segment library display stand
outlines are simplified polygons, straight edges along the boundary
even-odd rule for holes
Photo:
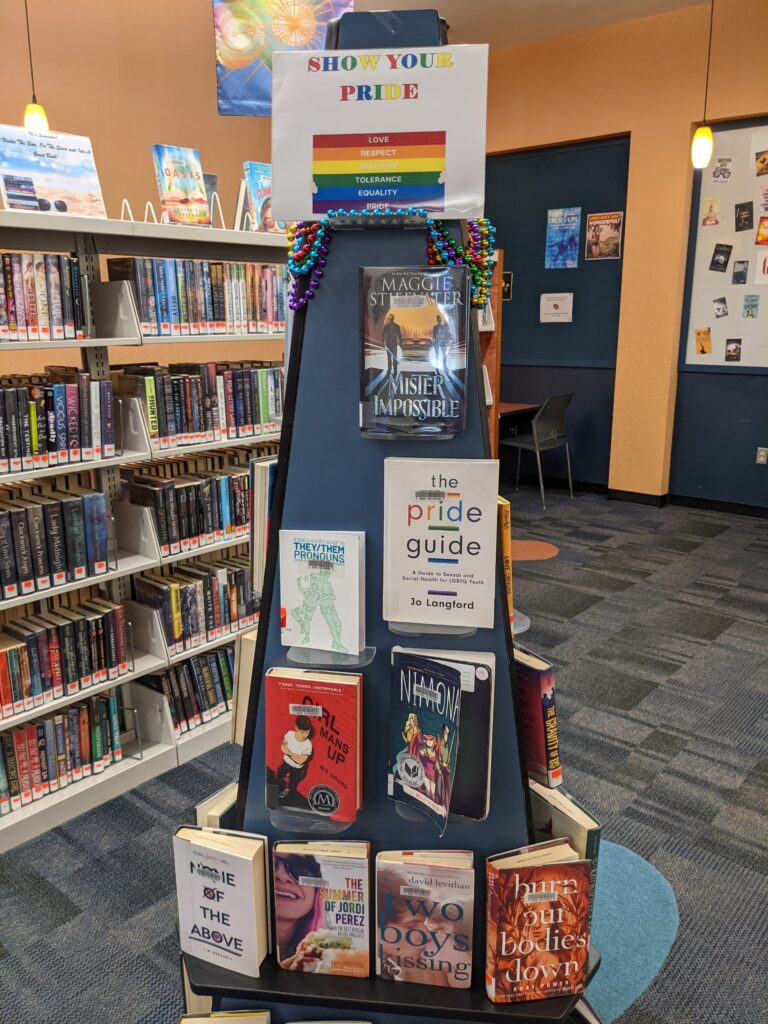
[[[130,685],[138,678],[161,671],[185,659],[234,642],[239,633],[254,626],[254,621],[240,620],[239,629],[170,656],[158,612],[130,601],[130,576],[185,559],[237,549],[249,543],[245,535],[163,558],[151,510],[121,502],[120,467],[133,463],[229,448],[277,445],[279,433],[153,451],[139,399],[115,397],[117,452],[112,458],[0,475],[0,485],[33,484],[42,479],[61,478],[61,487],[89,473],[106,496],[110,547],[107,572],[0,602],[0,627],[9,620],[44,611],[56,596],[98,586],[110,599],[124,603],[128,628],[129,666],[126,674],[0,720],[0,732],[53,713],[104,690],[117,689],[122,715],[122,759],[101,773],[75,783],[0,818],[0,854],[231,739],[232,711],[176,738],[166,698],[147,687]],[[271,234],[2,210],[0,214],[0,251],[67,253],[78,256],[81,271],[84,338],[77,340],[35,342],[11,341],[0,343],[0,364],[14,371],[11,354],[45,349],[45,362],[69,362],[79,348],[82,367],[95,380],[110,378],[110,348],[126,348],[129,360],[140,361],[141,346],[163,344],[208,345],[199,358],[211,358],[211,343],[248,342],[254,356],[261,341],[284,340],[284,334],[225,334],[143,338],[133,290],[129,282],[102,282],[100,260],[107,255],[165,257],[280,263],[285,262],[285,237]],[[53,356],[53,349],[66,353],[61,360]]]
[[[288,649],[280,645],[279,529],[366,531],[366,642],[377,651],[363,672],[363,805],[356,821],[339,838],[371,840],[373,861],[378,850],[459,848],[474,850],[476,877],[472,988],[457,989],[388,982],[376,977],[352,979],[281,970],[268,955],[256,980],[184,956],[192,991],[213,997],[214,1008],[270,1007],[277,1022],[297,1018],[363,1017],[381,1024],[427,1016],[466,1020],[556,1021],[569,1019],[580,999],[573,997],[518,1004],[494,1004],[485,996],[485,857],[529,842],[528,786],[522,762],[514,694],[513,655],[500,550],[497,561],[495,626],[449,637],[429,627],[405,640],[382,617],[382,575],[384,459],[391,457],[450,459],[490,458],[490,442],[475,311],[467,350],[467,431],[449,440],[375,440],[362,437],[359,424],[360,351],[359,267],[425,265],[424,227],[337,227],[320,290],[294,318],[280,451],[272,510],[235,827],[276,839],[313,838],[312,825],[303,832],[289,832],[276,827],[265,804],[264,672],[271,667],[289,666]],[[451,648],[494,652],[496,663],[490,813],[486,820],[451,819],[443,838],[425,817],[403,818],[386,795],[391,646],[405,642],[423,648]],[[593,952],[589,971],[594,972],[600,957]],[[449,227],[458,238],[460,223]]]

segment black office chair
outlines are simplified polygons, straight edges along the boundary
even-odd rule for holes
[[[570,497],[573,498],[573,494],[569,446],[565,423],[565,414],[574,394],[548,397],[533,417],[531,423],[531,433],[523,434],[500,440],[499,444],[518,449],[518,454],[515,490],[519,488],[519,482],[522,450],[533,450],[536,456],[540,489],[543,509],[546,509],[540,453],[565,446]]]

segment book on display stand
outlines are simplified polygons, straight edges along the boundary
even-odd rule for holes
[[[528,845],[533,837],[501,547],[497,543],[497,465],[491,459],[476,318],[461,339],[452,319],[433,307],[430,333],[417,360],[410,337],[387,330],[387,311],[368,337],[361,331],[360,268],[426,268],[424,231],[403,230],[403,224],[335,224],[321,286],[294,312],[284,410],[234,828],[258,835],[290,852],[273,871],[272,891],[280,962],[272,949],[254,978],[187,955],[184,960],[192,991],[211,996],[216,1010],[269,1009],[285,1021],[313,1015],[359,1017],[381,1024],[427,1016],[456,1020],[578,1020],[580,993],[600,962],[594,949],[580,961],[580,987],[516,1003],[486,996],[486,860]],[[329,555],[317,555],[292,603],[301,601],[298,625],[312,636],[312,657],[293,669],[285,641],[286,613],[281,600],[280,532],[363,534],[364,655],[345,642],[335,620],[337,567]],[[406,411],[391,431],[374,405],[362,415],[366,389],[394,358],[415,375],[421,360],[445,376],[452,352],[460,355],[453,406],[435,406],[437,431],[409,431]],[[407,615],[392,594],[408,569],[409,540],[417,540],[428,583],[420,596],[414,581]],[[440,916],[452,924],[439,932],[441,948],[419,966],[421,937],[429,943],[429,915],[413,911],[431,896]],[[358,844],[367,844],[364,865],[325,879],[322,856],[347,856]],[[343,721],[322,703],[325,675],[335,688],[349,680],[351,694]],[[361,977],[350,967],[360,929],[371,923],[371,973]],[[462,735],[479,750],[477,780],[460,787]],[[296,682],[277,712],[269,709],[270,683],[282,671]],[[334,788],[333,756],[344,763],[345,808]],[[423,481],[398,479],[402,463],[423,473]],[[350,338],[361,338],[361,359],[350,358]],[[448,233],[461,238],[462,222],[446,222]],[[312,283],[306,276],[295,294],[300,300]],[[413,389],[425,393],[428,370]],[[392,726],[392,706],[403,720]],[[434,40],[407,38],[411,46]]]

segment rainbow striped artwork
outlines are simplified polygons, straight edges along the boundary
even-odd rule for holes
[[[388,210],[400,207],[416,206],[425,208],[431,212],[443,213],[445,206],[446,131],[413,131],[313,135],[312,174],[314,182],[313,213],[324,214],[330,209]]]

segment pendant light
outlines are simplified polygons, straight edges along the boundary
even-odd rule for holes
[[[691,158],[694,169],[705,169],[709,164],[712,157],[714,144],[712,130],[706,122],[707,104],[710,68],[714,7],[714,0],[711,0],[707,64],[705,85],[704,108],[702,122],[697,128],[694,134],[691,147]]]
[[[24,128],[30,131],[41,132],[47,132],[49,128],[47,116],[43,106],[37,102],[35,86],[28,9],[27,0],[24,0],[25,15],[32,90],[32,101],[26,105],[24,115]]]

